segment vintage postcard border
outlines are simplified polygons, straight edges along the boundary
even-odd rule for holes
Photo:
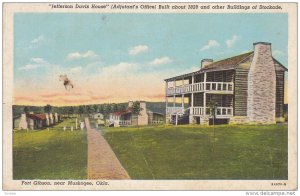
[[[153,10],[119,10],[103,9],[99,10],[87,9],[52,9],[49,3],[4,3],[3,6],[3,189],[6,190],[296,190],[297,188],[297,106],[297,12],[297,7],[296,3],[235,3],[245,5],[278,5],[282,6],[282,10],[197,10],[166,10],[162,11],[157,9]],[[288,13],[288,36],[288,62],[289,66],[288,77],[288,89],[289,105],[294,106],[289,108],[288,139],[288,180],[108,180],[109,186],[96,185],[98,181],[84,180],[80,182],[93,182],[94,186],[61,186],[33,185],[25,186],[21,184],[21,180],[12,180],[12,133],[11,129],[12,125],[12,107],[13,81],[13,48],[14,44],[13,35],[13,15],[20,12],[25,13],[116,13],[204,13]],[[161,5],[175,5],[179,3],[116,3],[119,4],[134,4],[138,5],[142,4]],[[225,5],[231,3],[180,3],[186,5],[196,4],[200,5]],[[270,184],[275,182],[286,183],[286,186],[273,186]],[[108,3],[97,3],[95,4],[102,5]],[[64,3],[73,5],[76,3]],[[55,182],[51,180],[46,181]]]

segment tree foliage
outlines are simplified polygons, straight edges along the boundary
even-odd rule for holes
[[[50,113],[52,112],[53,107],[51,105],[47,104],[48,105],[44,106],[44,112],[49,114]]]
[[[139,112],[143,109],[140,107],[140,102],[138,101],[134,102],[133,101],[132,109],[132,113],[138,115],[141,113]]]

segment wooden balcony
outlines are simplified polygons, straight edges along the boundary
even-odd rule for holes
[[[131,121],[129,120],[118,120],[117,122],[119,126],[127,126],[131,125]]]
[[[234,83],[232,82],[209,82],[203,83],[205,82],[199,82],[201,83],[187,84],[183,85],[174,87],[171,87],[167,89],[167,96],[174,95],[190,93],[195,92],[204,92],[215,93],[232,94],[234,89]]]
[[[225,118],[232,117],[233,115],[233,107],[217,107],[216,110],[216,117],[219,118]],[[199,116],[209,116],[211,115],[210,108],[206,107],[191,107],[190,110],[190,115]],[[177,113],[183,113],[184,109],[185,108],[179,107],[167,107],[167,114],[174,115]]]
[[[150,123],[153,124],[163,124],[163,120],[154,120]]]
[[[184,113],[184,108],[182,107],[167,107],[166,110],[167,114],[171,114],[182,113],[180,114]]]
[[[233,108],[231,107],[217,107],[216,110],[216,117],[219,118],[225,117],[229,117],[233,116]],[[190,109],[190,114],[193,115],[197,115],[201,116],[206,115],[210,116],[211,114],[210,108],[206,107],[207,108],[201,107],[192,107],[191,111]]]

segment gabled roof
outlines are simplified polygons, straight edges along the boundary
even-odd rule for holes
[[[167,81],[173,80],[179,78],[188,77],[197,74],[210,71],[224,70],[235,69],[235,66],[239,63],[251,56],[255,52],[251,51],[253,52],[250,52],[239,55],[225,59],[221,60],[205,66],[205,67],[197,71],[177,76],[170,78],[164,80]]]
[[[120,116],[125,114],[132,113],[132,108],[130,107],[125,110],[114,112],[111,114],[115,115]]]
[[[47,119],[45,114],[26,114],[26,117],[29,118],[36,120],[46,120]]]
[[[249,57],[254,54],[253,50],[252,52],[245,53],[237,56],[232,57],[218,61],[208,65],[201,69],[201,71],[213,71],[221,69],[221,70],[234,69],[236,65],[243,61],[244,60],[248,57]]]
[[[281,70],[282,71],[288,71],[288,69],[284,66],[277,60],[274,58],[273,57],[273,61],[275,61],[275,69],[277,68]],[[277,64],[279,66],[276,67]]]
[[[245,61],[250,57],[254,55],[254,51],[250,51],[252,52],[249,52],[239,55],[228,58],[215,62],[212,63],[197,71],[189,73],[176,76],[171,78],[165,79],[165,81],[170,81],[176,79],[184,78],[185,77],[189,77],[193,75],[205,72],[216,71],[226,70],[235,69],[237,65]],[[278,65],[282,67],[283,70],[287,71],[287,68],[285,67],[279,62],[275,59],[273,57],[273,59]]]

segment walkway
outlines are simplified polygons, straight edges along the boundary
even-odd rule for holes
[[[85,118],[85,122],[87,130],[88,152],[88,179],[108,179],[106,180],[115,179],[130,179],[130,178],[126,171],[122,166],[118,159],[112,150],[109,145],[100,133],[90,127],[90,124],[88,118]]]

